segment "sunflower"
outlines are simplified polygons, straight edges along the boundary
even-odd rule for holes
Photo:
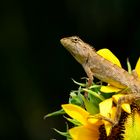
[[[114,120],[114,119],[116,112],[116,107],[113,103],[117,103],[120,97],[124,96],[124,94],[119,91],[121,91],[125,89],[121,87],[119,88],[108,84],[107,86],[101,86],[100,91],[104,93],[117,93],[119,94],[115,94],[110,98],[108,98],[104,100],[99,103],[99,111],[100,115],[110,119],[110,120]],[[92,127],[90,127],[84,124],[84,125],[76,127],[73,128],[69,131],[74,140],[78,140],[84,138],[89,139],[99,139],[100,127],[102,126],[101,123],[94,123]],[[119,60],[110,50],[106,49],[102,49],[97,52],[97,53],[106,59],[119,66],[120,67],[122,67],[120,62]],[[133,115],[137,117],[135,118],[138,118],[138,113],[136,110],[131,114],[131,109],[130,104],[126,103],[122,104],[122,109],[127,113],[125,114],[130,114],[129,118],[128,116],[127,122],[131,119]],[[112,125],[109,121],[105,120],[102,120],[102,123],[104,123],[104,127],[106,132],[106,136],[110,137],[112,136],[111,132],[115,131],[112,129]],[[83,108],[79,108],[75,114],[81,113],[81,117],[82,116],[85,118],[86,122],[88,122],[88,118],[90,114],[85,110],[87,115],[86,115],[80,111]],[[139,58],[136,65],[135,70],[135,71],[140,78],[140,71],[139,73],[140,65],[140,58]],[[65,107],[65,109],[63,108],[66,112],[68,114],[73,118],[75,118],[75,115],[71,114]],[[69,109],[71,110],[78,107],[72,107],[70,104],[66,106],[69,106],[70,108]],[[131,129],[125,129],[127,134]],[[96,130],[97,131],[92,131],[93,130],[88,128],[92,128]],[[125,121],[124,125],[128,126],[128,123],[127,124]],[[77,117],[76,118],[79,122],[79,118]],[[139,119],[135,119],[135,123],[137,120]],[[94,117],[95,113],[92,118],[94,119]],[[121,133],[121,129],[120,131],[119,135]],[[90,124],[89,123],[85,123],[88,124]],[[91,90],[90,92],[92,92]],[[90,129],[91,131],[89,131]],[[119,92],[121,93],[118,93]],[[89,138],[88,137],[89,135]]]
[[[127,90],[124,89],[127,87],[116,87],[108,84],[106,86],[93,83],[93,85],[87,89],[85,87],[86,84],[83,84],[73,81],[80,86],[78,90],[76,91],[72,91],[70,94],[69,103],[67,104],[62,104],[62,108],[65,113],[71,117],[66,119],[74,124],[71,128],[68,128],[68,133],[72,140],[133,140],[139,140],[140,138],[140,132],[139,134],[140,126],[140,107],[139,109],[140,104],[139,102],[130,104],[126,103],[122,104],[122,109],[120,119],[117,125],[113,127],[111,120],[114,120],[116,113],[116,109],[117,109],[116,105],[120,97],[121,97],[127,94]],[[120,67],[122,67],[120,62],[119,60],[110,50],[106,49],[102,49],[97,52],[97,53],[106,59],[119,66]],[[137,78],[140,78],[140,58],[139,58],[136,64],[135,69],[135,76],[137,76]],[[82,94],[83,90],[84,91],[88,92],[88,98],[85,98]],[[129,65],[129,72],[131,75],[131,70]],[[53,114],[52,115],[59,114],[57,111],[56,113],[51,113]],[[62,111],[61,109],[60,113],[61,115]],[[49,113],[48,116],[52,116]]]

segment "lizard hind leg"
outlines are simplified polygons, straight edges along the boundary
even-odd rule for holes
[[[139,99],[140,99],[140,94],[136,93],[137,94],[133,93],[131,94],[125,95],[119,98],[117,105],[117,108],[114,120],[114,122],[113,126],[115,126],[119,123],[120,115],[121,117],[122,104],[125,103],[129,103],[130,104],[135,101]]]

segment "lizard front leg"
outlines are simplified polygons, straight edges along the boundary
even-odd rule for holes
[[[88,65],[84,64],[82,65],[88,77],[88,82],[87,87],[90,87],[92,85],[93,79],[93,73]],[[88,95],[87,91],[86,93],[85,91],[85,97],[89,96]]]
[[[88,87],[92,85],[93,79],[93,73],[88,65],[84,64],[83,63],[83,67],[88,77]]]
[[[130,93],[132,94],[125,95],[119,98],[117,105],[117,108],[114,120],[114,122],[113,126],[116,126],[118,124],[121,114],[122,107],[120,106],[124,103],[130,103],[130,104],[135,101],[139,99],[140,99],[140,93]]]

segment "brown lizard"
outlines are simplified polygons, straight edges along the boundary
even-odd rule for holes
[[[124,103],[130,103],[139,99],[140,99],[140,80],[131,74],[130,74],[125,70],[114,64],[101,56],[97,54],[93,47],[83,41],[78,37],[77,36],[74,36],[70,37],[62,38],[60,41],[61,43],[83,67],[89,79],[89,85],[91,85],[93,80],[93,76],[104,82],[109,83],[109,84],[119,88],[124,88],[128,87],[129,89],[129,93],[131,93],[132,94],[127,94],[123,96],[118,100],[117,107],[117,112],[115,118],[112,122],[114,126],[118,124],[121,113],[121,105]]]

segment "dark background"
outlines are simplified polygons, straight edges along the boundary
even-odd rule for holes
[[[119,58],[125,68],[126,68],[126,58],[129,57],[131,63],[134,68],[136,62],[140,54],[140,28],[139,3],[135,0],[73,0],[52,0],[40,1],[4,0],[0,2],[0,140],[49,140],[52,138],[59,140],[64,139],[52,130],[52,128],[56,128],[65,132],[65,120],[61,117],[48,118],[47,120],[43,120],[43,116],[48,113],[58,110],[63,103],[67,103],[69,95],[69,91],[77,88],[72,81],[71,77],[80,82],[81,77],[86,76],[82,68],[62,46],[59,41],[62,37],[74,35],[78,35],[85,41],[95,46],[96,50],[107,47]]]

